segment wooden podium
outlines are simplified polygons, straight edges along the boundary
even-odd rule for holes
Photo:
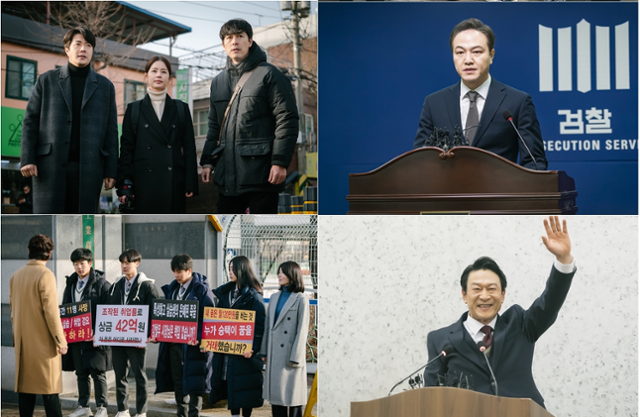
[[[351,402],[351,417],[554,417],[531,399],[499,397],[458,388],[444,387],[428,387],[419,389],[405,391],[395,395],[370,401],[356,402]]]
[[[348,214],[443,214],[450,213],[473,214],[543,214],[547,215],[574,214],[578,211],[574,201],[577,195],[574,180],[562,171],[537,171],[524,168],[502,157],[479,148],[464,146],[454,148],[447,152],[439,148],[427,147],[416,149],[399,156],[371,172],[349,175]]]

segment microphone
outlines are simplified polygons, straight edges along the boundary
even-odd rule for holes
[[[446,344],[442,349],[439,355],[438,355],[433,359],[431,360],[425,365],[413,372],[407,377],[406,377],[393,386],[389,392],[388,397],[394,389],[403,382],[410,378],[413,375],[425,368],[430,364],[438,359],[443,356],[446,356],[454,352],[454,348],[451,344]],[[417,382],[421,381],[417,379],[416,382],[412,380],[413,384],[409,384],[413,387]]]
[[[508,109],[503,112],[503,117],[504,117],[506,121],[510,122],[524,146],[528,152],[532,159],[536,168],[537,171],[538,169],[537,163],[536,161],[529,149],[524,140],[520,134],[513,121],[513,118],[511,113]]]
[[[484,353],[487,349],[483,341],[480,341],[476,344],[486,361],[488,366],[495,385],[495,395],[498,396],[498,384],[491,366],[489,362],[488,357]]]

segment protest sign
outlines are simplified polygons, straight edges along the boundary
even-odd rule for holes
[[[95,337],[93,342],[97,345],[124,346],[130,347],[137,346],[142,347],[146,347],[149,311],[149,306],[145,305],[130,306],[124,305],[97,305]]]
[[[205,307],[203,322],[202,340],[201,345],[205,350],[222,353],[241,355],[251,351],[255,328],[255,311]]]
[[[59,305],[60,316],[65,337],[68,343],[73,343],[87,341],[91,340],[92,336],[91,309],[90,301],[83,301],[79,302]]]
[[[159,342],[182,343],[197,341],[198,301],[158,300],[154,300],[153,309],[151,315],[151,338]]]

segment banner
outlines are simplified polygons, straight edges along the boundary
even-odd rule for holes
[[[205,307],[204,312],[202,337],[201,346],[206,350],[221,353],[240,355],[251,351],[255,327],[255,311]]]
[[[149,306],[143,305],[134,306],[116,305],[97,305],[96,325],[94,343],[98,345],[123,346],[131,347],[135,346],[146,347],[149,310]]]
[[[155,299],[151,316],[151,338],[159,342],[184,343],[192,342],[197,340],[198,301],[158,300]]]
[[[92,337],[91,308],[90,301],[83,301],[79,302],[59,305],[61,321],[65,337],[68,343],[74,343],[86,341],[90,341]]]

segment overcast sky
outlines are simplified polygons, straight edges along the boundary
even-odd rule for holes
[[[206,53],[223,53],[219,36],[219,30],[223,23],[234,18],[242,18],[248,21],[254,28],[279,22],[291,16],[290,12],[280,11],[280,1],[136,1],[126,1],[131,4],[191,28],[191,33],[179,35],[175,44],[172,55],[182,59],[202,55],[202,53],[196,54],[192,51],[202,51]],[[169,39],[165,39],[141,46],[142,48],[169,55]],[[315,14],[317,10],[317,2],[311,2],[311,13]],[[207,60],[204,56],[201,60]]]

